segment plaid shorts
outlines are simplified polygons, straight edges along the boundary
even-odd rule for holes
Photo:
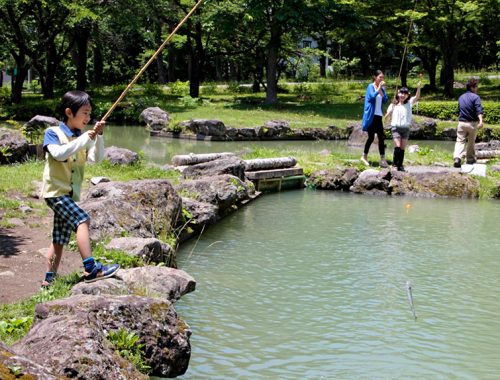
[[[45,200],[47,204],[54,212],[52,238],[52,242],[57,244],[64,245],[69,243],[72,232],[76,230],[79,225],[91,219],[88,214],[78,206],[74,200],[68,195],[52,198],[46,198]]]

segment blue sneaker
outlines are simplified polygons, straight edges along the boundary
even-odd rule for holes
[[[98,280],[107,278],[111,277],[116,274],[116,273],[120,267],[120,264],[104,265],[98,262],[96,262],[93,269],[90,273],[88,272],[84,272],[84,280],[87,284]]]
[[[48,289],[52,284],[55,280],[57,275],[55,272],[46,272],[45,277],[41,284],[41,289]]]

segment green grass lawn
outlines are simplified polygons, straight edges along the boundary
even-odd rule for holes
[[[188,96],[189,90],[189,82],[176,82],[163,86],[148,84],[137,84],[126,96],[107,120],[116,123],[138,123],[141,111],[148,107],[159,107],[169,112],[175,122],[191,119],[219,119],[227,126],[239,128],[244,127],[257,127],[269,120],[287,120],[293,128],[317,127],[324,128],[332,125],[342,128],[361,120],[363,109],[363,98],[366,87],[371,81],[370,79],[353,81],[326,79],[316,83],[299,83],[279,82],[278,103],[271,105],[265,103],[265,90],[253,94],[249,85],[204,83],[200,90],[200,99],[193,99]],[[12,107],[0,104],[0,118],[25,121],[37,114],[53,116],[58,100],[43,100],[40,94],[27,93],[23,95],[23,103]],[[491,72],[489,77],[484,73],[457,73],[456,78],[457,82],[465,83],[470,76],[480,77],[480,95],[484,101],[496,102],[500,100],[500,79]],[[125,84],[109,87],[90,88],[89,92],[94,100],[94,117],[98,119],[103,116],[124,89]],[[444,101],[442,91],[430,92],[424,88],[422,92],[421,104]],[[394,78],[387,77],[387,92],[391,99],[396,89],[396,82]],[[415,93],[418,77],[409,77],[408,84],[410,90]],[[454,96],[450,101],[454,102],[465,90],[456,88]],[[500,128],[500,124],[486,124],[487,127]],[[456,127],[454,121],[444,126]],[[424,76],[423,84],[429,83]]]

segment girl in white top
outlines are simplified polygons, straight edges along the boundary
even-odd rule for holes
[[[393,164],[397,169],[399,171],[404,171],[403,163],[405,151],[410,133],[410,127],[412,120],[412,106],[419,100],[420,96],[421,83],[419,80],[417,87],[417,91],[415,96],[411,97],[408,88],[402,87],[398,92],[393,103],[389,107],[385,116],[385,118],[391,117],[391,128],[394,144]]]

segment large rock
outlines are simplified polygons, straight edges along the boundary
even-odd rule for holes
[[[190,198],[182,197],[183,211],[177,229],[178,233],[177,237],[179,242],[183,242],[192,236],[200,233],[208,226],[216,223],[219,219],[219,211],[218,206],[205,202],[200,202]]]
[[[364,146],[368,137],[368,133],[363,131],[361,125],[362,124],[355,124],[352,129],[352,131],[349,136],[347,144],[349,146]],[[372,145],[377,146],[378,142],[378,138],[376,134],[373,142]]]
[[[338,168],[336,169],[322,170],[312,173],[308,179],[308,183],[312,185],[317,189],[332,190],[336,190],[349,191],[350,188],[354,183],[358,176],[358,170],[355,168]]]
[[[46,116],[40,115],[36,115],[26,123],[24,125],[25,128],[31,128],[29,129],[36,128],[42,130],[48,128],[48,127],[59,126],[60,122],[57,118]]]
[[[390,192],[394,195],[408,195],[420,197],[459,198],[478,198],[480,185],[479,181],[471,176],[455,172],[432,172],[406,173],[394,172],[390,182]]]
[[[225,136],[226,128],[223,122],[219,120],[199,119],[192,119],[194,120],[185,121],[181,123],[183,127],[189,130],[195,134],[199,134],[207,136]]]
[[[142,121],[146,123],[149,128],[154,131],[159,131],[165,128],[167,128],[170,120],[170,115],[165,111],[158,107],[149,107],[142,111],[139,117]]]
[[[5,164],[10,163],[19,162],[25,159],[27,155],[29,145],[27,140],[23,137],[19,131],[12,130],[4,128],[0,128],[0,164]]]
[[[258,127],[255,129],[257,137],[264,138],[277,138],[285,136],[291,132],[291,129],[288,121],[284,120],[270,120],[265,123],[264,126]]]
[[[415,169],[411,168],[407,168],[408,172],[402,172],[386,169],[379,171],[372,169],[368,169],[361,173],[354,183],[350,190],[357,193],[364,193],[381,195],[385,194],[390,195],[404,195],[422,197],[435,197],[446,198],[450,197],[461,198],[477,198],[479,195],[479,181],[471,176],[459,173],[453,169],[445,168],[437,168],[415,167]]]
[[[182,171],[183,178],[196,178],[204,176],[215,176],[225,174],[230,174],[244,180],[245,165],[243,160],[236,156],[227,156],[227,157],[218,159],[189,166]]]
[[[120,269],[116,276],[91,283],[80,282],[71,289],[72,295],[84,294],[93,295],[137,295],[165,299],[171,302],[177,302],[182,296],[195,290],[196,284],[195,279],[184,271],[172,268],[153,266],[145,266],[128,269]]]
[[[452,128],[450,127],[448,128],[444,128],[441,134],[444,139],[449,140],[456,140],[457,135],[457,131],[456,128]]]
[[[249,195],[250,191],[247,183],[237,177],[230,175],[218,175],[220,176],[204,177],[193,180],[187,180],[176,186],[176,190],[185,196],[196,200],[200,202],[204,202],[209,203],[218,207],[219,215],[222,216],[231,211],[245,200],[249,199]]]
[[[182,208],[181,199],[168,180],[143,180],[139,181],[101,183],[90,189],[85,196],[81,206],[91,215],[90,234],[92,241],[98,241],[113,237],[119,237],[124,235],[138,237],[152,237],[165,236],[172,231],[173,227],[176,223]]]
[[[107,335],[112,331],[118,331],[122,329],[139,337],[138,344],[144,345],[143,350],[145,361],[151,368],[151,375],[174,377],[184,374],[187,369],[191,352],[189,337],[191,333],[189,328],[178,316],[168,300],[133,296],[103,296],[77,295],[69,298],[57,300],[42,304],[36,306],[34,324],[26,336],[12,346],[15,351],[45,365],[59,374],[73,378],[88,379],[149,379],[143,375],[129,362],[119,356]]]
[[[26,357],[18,354],[11,348],[0,342],[0,379],[4,380],[27,379],[52,380],[62,380],[67,378],[54,373],[44,365],[37,363]]]
[[[164,263],[170,267],[176,267],[176,259],[175,252],[170,245],[155,238],[125,237],[118,237],[113,239],[106,245],[106,249],[111,250],[117,250],[124,251],[134,256],[140,257],[144,263]]]
[[[419,139],[423,140],[428,139],[434,139],[436,135],[436,130],[437,124],[435,120],[430,118],[424,118],[422,122],[418,122],[413,119],[410,129],[410,139]]]
[[[241,128],[237,129],[237,139],[240,140],[254,140],[258,137],[257,136],[255,128]]]
[[[354,182],[350,189],[351,192],[378,195],[387,195],[389,192],[389,181],[391,177],[390,171],[388,169],[384,169],[380,171],[373,169],[367,169],[362,172]]]
[[[139,154],[128,149],[112,146],[105,149],[105,156],[104,158],[114,165],[131,165],[139,161]]]

